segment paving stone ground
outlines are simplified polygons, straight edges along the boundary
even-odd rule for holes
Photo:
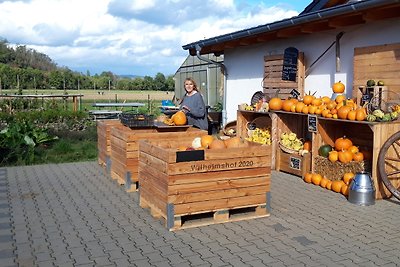
[[[140,208],[137,193],[129,193],[112,181],[102,168],[95,162],[76,163],[0,168],[0,266],[190,266],[398,266],[400,262],[400,203],[396,199],[380,200],[373,206],[358,206],[350,203],[342,195],[305,183],[298,177],[278,172],[272,173],[272,211],[270,217],[213,225],[170,232],[165,227],[163,221],[153,218],[148,210]]]

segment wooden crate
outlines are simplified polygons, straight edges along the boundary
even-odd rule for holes
[[[325,144],[329,144],[333,146],[334,142],[337,138],[345,136],[351,139],[354,145],[366,148],[372,152],[371,171],[371,177],[373,178],[376,189],[376,199],[388,198],[392,195],[390,193],[386,188],[381,180],[378,172],[377,163],[379,152],[384,142],[392,135],[400,130],[400,122],[399,120],[391,122],[376,122],[372,123],[363,121],[362,122],[345,120],[330,119],[319,117],[317,121],[317,132],[313,134],[312,151],[313,155],[318,155],[318,150],[321,145]],[[312,159],[312,170],[315,170],[315,159]]]
[[[164,217],[168,230],[174,230],[225,222],[270,216],[270,208],[271,146],[256,145],[245,148],[209,149],[192,152],[200,154],[196,160],[180,162],[178,153],[175,147],[183,144],[180,140],[171,145],[161,142],[145,140],[140,140],[139,145],[140,154],[139,161],[140,205],[145,208],[150,208],[151,214],[155,217]]]
[[[271,169],[275,170],[276,168],[275,164],[276,160],[276,153],[278,141],[277,130],[277,114],[270,112],[264,113],[266,112],[259,112],[240,110],[238,108],[237,115],[236,135],[240,137],[240,138],[244,138],[248,137],[248,130],[247,125],[253,121],[261,117],[270,119],[269,125],[268,125],[271,130],[271,138],[272,142],[271,147]]]
[[[285,152],[281,150],[278,150],[277,153],[276,170],[286,172],[303,178],[306,173],[311,171],[311,157],[310,153],[308,153],[303,156],[302,156],[298,154],[290,154]]]
[[[138,143],[140,139],[163,140],[162,142],[170,142],[170,140],[179,139],[186,139],[193,140],[195,137],[207,134],[207,132],[191,127],[178,127],[133,129],[123,126],[124,127],[112,128],[111,133],[111,177],[116,180],[121,185],[125,185],[125,189],[129,192],[138,190]]]
[[[106,167],[109,172],[110,169],[111,160],[110,162],[111,149],[110,133],[112,127],[123,127],[119,120],[98,120],[97,123],[97,134],[98,140],[97,144],[98,150],[98,162],[101,166]]]

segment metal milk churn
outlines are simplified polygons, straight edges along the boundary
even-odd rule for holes
[[[355,174],[355,175],[350,184],[349,188],[349,192],[348,201],[354,204],[365,206],[371,205],[375,205],[375,186],[370,174],[367,172],[359,172]]]

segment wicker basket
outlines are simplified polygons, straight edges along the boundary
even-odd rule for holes
[[[298,154],[299,152],[299,150],[295,150],[290,148],[285,147],[284,145],[279,142],[279,146],[281,149],[283,151],[290,154],[294,154],[294,153]]]
[[[120,120],[122,124],[128,127],[133,128],[149,127],[153,127],[154,125],[154,116],[152,115],[139,114],[130,112],[124,112],[120,114]]]
[[[223,133],[228,136],[232,136],[230,137],[236,136],[237,121],[236,120],[234,121],[229,122],[224,126],[223,131]]]

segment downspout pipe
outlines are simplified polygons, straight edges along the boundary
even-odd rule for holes
[[[211,64],[214,64],[220,67],[223,75],[223,81],[224,79],[223,86],[223,102],[222,107],[223,105],[222,114],[222,126],[225,126],[227,122],[226,102],[227,94],[226,89],[227,81],[227,77],[228,75],[226,67],[223,63],[212,60],[209,59],[202,56],[201,57],[200,51],[201,53],[201,46],[197,44],[195,46],[196,51],[196,55],[198,59],[205,61]]]

